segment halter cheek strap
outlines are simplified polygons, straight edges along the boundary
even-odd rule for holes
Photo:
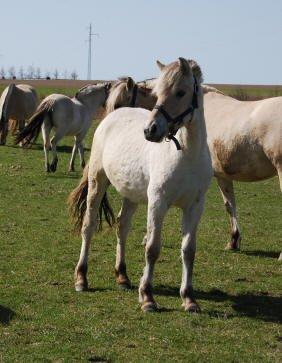
[[[198,85],[196,79],[194,75],[194,88],[192,102],[190,106],[183,112],[181,114],[174,118],[171,117],[164,108],[163,105],[157,105],[153,108],[158,110],[164,117],[167,121],[169,123],[175,126],[177,126],[183,123],[183,119],[190,114],[192,114],[190,121],[191,122],[193,118],[194,110],[198,108],[198,96],[197,98],[198,90]],[[173,140],[176,146],[177,150],[181,150],[181,147],[178,141],[175,137],[176,132],[177,133],[178,129],[178,127],[176,130],[170,131],[167,137],[169,140]]]

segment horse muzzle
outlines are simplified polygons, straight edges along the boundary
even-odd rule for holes
[[[150,125],[151,126],[145,128],[144,131],[144,135],[146,140],[153,142],[161,142],[165,135],[159,132],[159,131],[155,123],[154,123]]]

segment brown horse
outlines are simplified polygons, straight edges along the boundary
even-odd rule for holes
[[[0,101],[0,145],[5,145],[8,133],[9,125],[10,123],[10,129],[14,131],[17,129],[22,130],[25,125],[25,120],[29,119],[35,111],[39,101],[37,93],[33,87],[29,85],[23,84],[16,85],[12,83],[7,87],[4,90],[1,96]]]

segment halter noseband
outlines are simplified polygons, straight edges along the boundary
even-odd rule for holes
[[[153,108],[158,110],[164,117],[167,121],[169,123],[174,125],[178,125],[182,123],[184,118],[190,114],[192,114],[192,116],[189,122],[191,122],[193,118],[193,116],[194,110],[198,108],[198,100],[197,96],[198,90],[198,84],[196,79],[194,75],[194,86],[192,102],[190,106],[183,112],[181,114],[174,118],[172,118],[164,108],[163,105],[157,105]],[[167,139],[172,140],[173,140],[176,146],[177,150],[181,150],[181,147],[178,141],[175,137],[176,132],[177,133],[178,129],[171,131],[168,134]]]

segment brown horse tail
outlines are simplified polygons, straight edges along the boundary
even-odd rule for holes
[[[54,100],[53,100],[47,99],[49,100],[43,100],[38,107],[34,114],[30,119],[29,123],[28,124],[22,131],[18,133],[15,139],[15,144],[19,144],[21,141],[23,146],[27,146],[36,141],[37,137],[38,137],[44,120],[47,114],[51,113],[54,104]]]
[[[75,233],[80,233],[82,228],[84,218],[87,207],[88,183],[88,179],[89,165],[88,163],[84,169],[83,175],[79,184],[70,194],[68,200],[69,209],[71,217],[72,222],[74,227],[73,229]],[[99,208],[98,219],[98,230],[102,230],[102,224],[103,214],[108,224],[112,227],[115,222],[115,218],[113,210],[108,200],[107,193],[105,193],[103,197]]]

